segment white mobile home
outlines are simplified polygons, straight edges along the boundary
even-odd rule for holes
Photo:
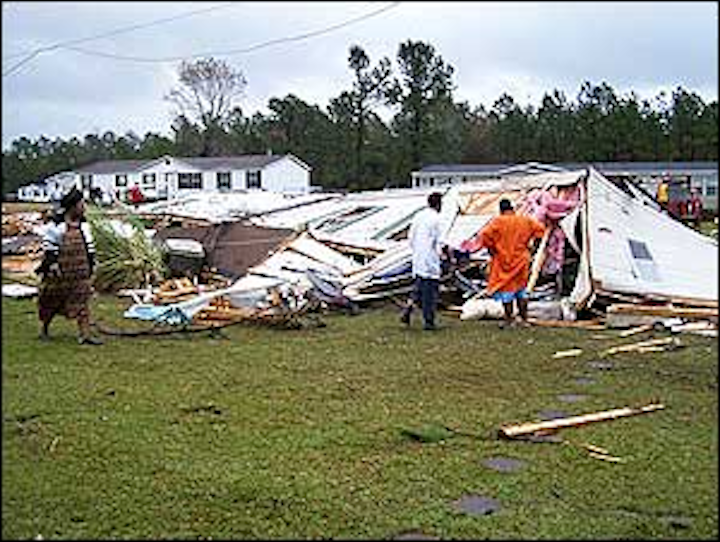
[[[178,158],[167,156],[155,159],[139,160],[112,160],[93,163],[76,170],[78,185],[86,192],[96,188],[122,197],[132,186],[138,185],[147,199],[161,199],[174,198],[193,191],[218,192],[244,190],[263,190],[277,192],[304,193],[310,191],[311,167],[293,155],[278,155],[266,154],[223,157]]]

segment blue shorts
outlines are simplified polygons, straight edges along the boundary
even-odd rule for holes
[[[528,298],[528,293],[525,287],[515,292],[495,292],[493,295],[493,299],[500,301],[503,303],[510,303],[516,299],[524,299]]]

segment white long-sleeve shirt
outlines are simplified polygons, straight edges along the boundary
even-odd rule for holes
[[[424,278],[439,279],[441,275],[441,234],[440,213],[428,206],[419,212],[414,218],[409,231],[408,238],[412,252],[412,272],[414,276]]]
[[[59,251],[63,236],[67,230],[67,225],[64,221],[57,224],[49,224],[44,230],[42,235],[41,246],[46,253],[52,253],[51,259],[55,259]],[[94,258],[95,254],[95,245],[90,226],[87,222],[81,222],[80,227],[82,233],[88,250],[88,255]]]

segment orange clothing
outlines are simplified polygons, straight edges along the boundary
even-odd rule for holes
[[[545,228],[540,222],[528,216],[511,213],[505,213],[494,218],[479,232],[480,246],[487,247],[491,254],[490,269],[488,280],[488,293],[503,292],[516,292],[526,287],[529,276],[530,266],[530,252],[527,244],[534,238],[542,238]]]

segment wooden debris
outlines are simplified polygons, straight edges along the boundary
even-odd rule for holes
[[[545,232],[539,245],[535,253],[533,260],[529,279],[526,286],[526,290],[529,292],[533,291],[535,284],[539,276],[541,269],[546,257],[546,248],[552,228],[548,227]]]
[[[567,357],[571,357],[580,355],[584,350],[578,348],[562,351],[558,351],[553,354],[552,358],[555,359]]]
[[[261,315],[266,311],[252,307],[234,307],[227,296],[220,295],[212,299],[209,305],[196,313],[194,317],[194,321],[238,321],[246,319],[250,319]]]
[[[527,321],[534,326],[547,327],[577,328],[591,330],[604,330],[607,328],[598,321],[600,320],[546,320],[529,317]]]
[[[600,454],[609,455],[609,451],[603,448],[593,445],[589,443],[581,443],[580,445],[586,449],[591,452],[599,453]]]
[[[533,422],[500,426],[499,435],[504,438],[512,439],[545,431],[549,431],[556,430],[567,427],[573,427],[596,422],[612,420],[617,418],[637,415],[657,411],[665,408],[664,404],[651,404],[637,408],[627,407],[592,413],[582,415],[539,422]]]
[[[656,350],[647,350],[647,348],[674,345],[679,345],[680,343],[678,339],[673,337],[665,337],[667,338],[652,339],[629,344],[614,346],[602,352],[601,355],[611,355],[623,352],[646,351],[658,351]],[[661,347],[660,351],[666,349]]]
[[[49,453],[53,453],[57,445],[61,438],[62,437],[58,436],[54,438],[49,447]]]
[[[717,324],[709,321],[697,321],[693,322],[690,322],[674,325],[669,328],[672,333],[682,333],[686,332],[704,336],[717,337],[718,335],[718,328]]]
[[[655,328],[652,324],[645,324],[622,331],[617,334],[621,337],[626,337],[652,330]]]
[[[588,455],[593,458],[609,462],[619,463],[623,463],[626,461],[622,458],[618,457],[600,453],[595,453],[597,452],[590,451]]]
[[[669,305],[652,305],[630,304],[614,304],[607,307],[608,314],[625,314],[668,317],[680,317],[690,319],[718,319],[718,308],[702,308],[680,307]]]
[[[185,277],[182,278],[170,279],[162,283],[155,295],[155,304],[164,304],[173,303],[193,297],[199,293],[197,286],[193,284],[189,278]]]

